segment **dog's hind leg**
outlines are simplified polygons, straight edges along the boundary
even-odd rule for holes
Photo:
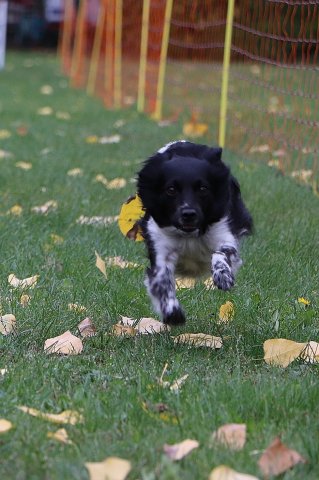
[[[147,273],[145,283],[154,308],[161,316],[164,323],[174,325],[182,324],[185,323],[185,317],[180,305],[176,297],[174,270],[174,266],[165,264],[161,266],[155,265],[147,269]]]

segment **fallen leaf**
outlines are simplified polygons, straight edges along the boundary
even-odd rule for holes
[[[49,200],[42,205],[40,206],[36,206],[31,208],[31,211],[35,213],[47,215],[48,213],[56,210],[58,205],[56,201],[54,200]]]
[[[279,366],[286,367],[293,361],[299,357],[301,353],[306,347],[307,343],[299,343],[291,340],[283,339],[269,339],[264,342],[264,359],[267,364]]]
[[[232,450],[240,450],[244,447],[246,440],[246,424],[229,423],[219,427],[217,431],[213,432],[212,437],[211,437],[213,441],[227,447]]]
[[[109,457],[101,462],[86,462],[85,465],[89,472],[90,480],[124,480],[127,476],[131,469],[131,464],[129,461],[116,457]]]
[[[307,306],[310,305],[311,302],[305,298],[303,297],[299,297],[298,299],[298,303],[299,303],[303,304]]]
[[[79,168],[72,168],[74,169],[70,169],[67,173],[68,176],[74,177],[79,176],[83,176],[83,169]]]
[[[108,226],[108,225],[117,221],[119,217],[117,216],[105,216],[107,217],[101,216],[97,216],[89,217],[82,215],[76,220],[76,223],[81,225],[102,226]]]
[[[319,361],[319,343],[313,341],[309,341],[306,345],[303,351],[301,352],[300,357],[302,360],[308,363],[318,363]]]
[[[143,206],[141,200],[136,194],[135,196],[131,197],[122,205],[119,216],[118,220],[119,228],[123,235],[131,239],[138,241],[144,241],[138,222],[143,216],[144,214]]]
[[[111,332],[113,335],[118,336],[135,336],[138,332],[136,331],[138,330],[133,327],[128,325],[125,325],[121,323],[116,323],[118,324],[113,325]]]
[[[267,477],[281,474],[287,471],[287,470],[300,463],[305,463],[306,459],[300,455],[297,451],[290,449],[285,445],[281,441],[279,437],[274,439],[274,440],[263,453],[258,462],[259,467],[263,474],[263,475]]]
[[[96,260],[96,266],[102,273],[105,277],[106,279],[107,277],[106,266],[105,262],[95,250]]]
[[[189,375],[187,374],[186,374],[178,379],[177,379],[173,382],[172,383],[169,387],[172,392],[177,393],[185,382]]]
[[[86,137],[85,141],[87,142],[85,143],[91,144],[98,143],[99,139],[96,135],[91,135],[87,137]]]
[[[208,347],[214,349],[218,349],[222,347],[223,343],[221,337],[218,337],[207,334],[199,333],[185,333],[174,337],[174,343],[179,344],[187,344],[196,347]]]
[[[2,335],[9,335],[14,329],[16,325],[16,317],[10,313],[5,314],[7,315],[2,315],[0,318],[0,333],[2,333]]]
[[[18,406],[17,408],[25,413],[30,414],[28,415],[34,416],[53,423],[60,424],[69,424],[74,425],[78,423],[83,423],[84,420],[82,415],[78,412],[73,410],[65,410],[58,414],[46,413],[31,407],[23,406]]]
[[[261,69],[259,65],[258,65],[255,64],[250,67],[250,70],[253,75],[258,76],[261,74]]]
[[[68,355],[76,355],[81,353],[83,349],[83,345],[82,340],[74,335],[69,331],[67,331],[62,334],[56,337],[45,340],[44,349],[45,353],[50,354],[54,353]]]
[[[40,90],[41,94],[46,95],[51,95],[53,92],[53,87],[49,85],[43,85]]]
[[[74,443],[69,439],[67,431],[63,428],[61,428],[54,432],[48,432],[47,435],[48,438],[53,439],[65,444],[71,445]]]
[[[28,127],[25,125],[21,125],[16,128],[17,135],[18,134],[20,136],[26,136],[28,133]]]
[[[86,307],[77,303],[69,303],[68,305],[68,309],[71,311],[75,311],[77,313],[83,313],[87,311]]]
[[[61,111],[57,111],[56,114],[56,118],[62,120],[70,120],[71,118],[71,117],[70,113]]]
[[[19,205],[15,205],[13,206],[5,213],[10,214],[16,216],[20,216],[22,214],[23,208]]]
[[[87,317],[85,319],[81,321],[78,325],[78,329],[83,339],[84,338],[91,337],[96,335],[96,328],[93,323],[91,318]]]
[[[8,282],[12,287],[17,288],[25,289],[28,288],[33,288],[36,286],[39,276],[40,275],[36,275],[19,280],[15,275],[16,274],[10,274],[8,277]]]
[[[234,470],[229,467],[224,465],[220,465],[212,470],[210,473],[209,478],[208,480],[258,480],[258,478],[254,476],[248,474],[240,473]]]
[[[51,107],[45,106],[47,107],[42,107],[37,110],[37,114],[43,116],[48,116],[53,114],[53,109]]]
[[[214,283],[213,279],[210,277],[208,278],[204,281],[205,288],[208,290],[212,290],[217,289],[216,285]]]
[[[197,115],[193,113],[191,118],[189,122],[186,122],[183,126],[183,134],[188,137],[194,138],[198,138],[203,136],[207,134],[209,127],[207,123],[202,123],[197,121]]]
[[[51,235],[50,233],[50,238],[53,243],[57,245],[61,245],[64,241],[64,238],[62,236],[52,233]]]
[[[263,145],[253,146],[249,149],[249,153],[266,153],[270,151],[270,146],[267,144],[261,144]]]
[[[199,447],[199,442],[195,440],[187,439],[179,443],[170,445],[168,444],[164,444],[163,449],[164,453],[172,460],[176,461],[181,459],[188,455],[194,449]]]
[[[119,143],[121,140],[121,136],[118,134],[113,134],[115,135],[107,136],[103,136],[99,139],[99,143],[104,144],[110,144]]]
[[[26,171],[32,169],[32,164],[29,162],[20,161],[15,164],[16,167]]]
[[[225,304],[221,305],[219,312],[219,319],[220,323],[227,323],[234,318],[234,306],[232,302],[228,301]]]
[[[184,289],[191,289],[195,287],[195,284],[196,282],[194,278],[184,277],[177,277],[175,280],[175,285],[177,290]]]
[[[307,183],[311,180],[313,174],[313,170],[309,169],[302,169],[300,170],[294,171],[290,173],[291,177],[296,179],[302,182]]]
[[[5,433],[12,429],[13,427],[12,423],[9,421],[5,419],[0,419],[0,434]]]
[[[0,140],[10,138],[11,136],[11,135],[10,131],[5,129],[1,129],[0,132]]]
[[[140,265],[133,262],[130,262],[125,260],[120,256],[117,256],[113,257],[107,257],[105,262],[108,267],[118,267],[123,269],[128,268],[135,268],[140,267]]]
[[[106,177],[102,174],[98,174],[97,176],[96,174],[95,181],[102,184],[106,187],[108,186],[108,181]]]
[[[10,158],[13,157],[13,154],[7,151],[0,149],[0,159]]]
[[[32,298],[28,295],[26,294],[22,294],[20,300],[20,304],[24,307],[25,307],[30,303],[31,299]]]
[[[122,178],[114,178],[114,179],[108,182],[107,188],[111,190],[116,189],[120,189],[125,187],[127,183],[126,179]]]
[[[8,369],[7,368],[3,368],[1,369],[0,370],[0,375],[2,376],[6,374],[7,372],[8,374]]]
[[[152,318],[146,318],[148,317],[144,318],[141,318],[137,324],[135,328],[137,328],[138,333],[143,334],[152,334],[157,333],[166,332],[170,330],[169,326],[159,321]]]

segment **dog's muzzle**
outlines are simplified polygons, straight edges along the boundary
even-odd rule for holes
[[[187,232],[192,232],[198,229],[199,226],[198,215],[195,209],[190,207],[185,207],[181,209],[179,220],[179,227],[182,231]]]

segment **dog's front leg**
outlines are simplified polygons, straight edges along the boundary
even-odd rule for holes
[[[155,310],[161,315],[163,322],[167,324],[176,325],[185,323],[185,316],[176,297],[175,280],[175,263],[162,260],[157,258],[155,263],[151,267],[147,269],[147,273],[145,282],[147,289]]]
[[[212,259],[212,275],[214,283],[219,289],[225,290],[229,290],[233,286],[235,282],[235,278],[234,276],[237,270],[242,263],[239,255],[237,247],[233,246],[225,245],[221,245],[217,250],[213,252]]]

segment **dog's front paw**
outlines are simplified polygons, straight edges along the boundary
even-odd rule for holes
[[[233,287],[235,282],[234,276],[229,268],[225,267],[226,268],[214,270],[213,273],[213,280],[215,285],[220,289],[226,291]]]
[[[184,324],[186,320],[185,317],[184,312],[179,307],[175,307],[171,312],[164,315],[163,318],[163,322],[166,324],[175,326],[179,325]]]

